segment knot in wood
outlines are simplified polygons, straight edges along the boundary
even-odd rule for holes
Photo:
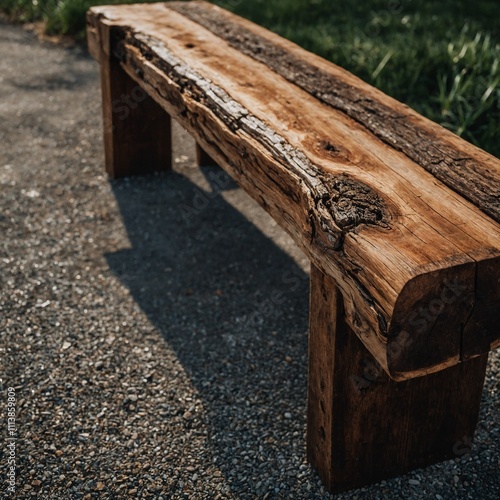
[[[324,196],[322,202],[332,216],[337,226],[343,230],[350,230],[362,224],[387,226],[386,208],[382,199],[375,191],[365,184],[359,181],[352,179],[345,175],[343,175],[330,179],[325,183],[328,188],[328,194]]]

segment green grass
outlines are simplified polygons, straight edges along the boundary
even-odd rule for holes
[[[84,38],[85,22],[85,13],[92,6],[104,4],[121,3],[134,3],[125,1],[113,0],[14,0],[0,0],[0,10],[7,14],[11,19],[22,22],[44,21],[46,34],[53,34],[72,35],[80,39]]]
[[[369,0],[362,2],[349,2],[325,0],[215,0],[214,2],[256,22],[294,41],[305,48],[334,62],[482,148],[500,158],[500,9],[497,0],[444,0],[437,2],[430,0]],[[123,1],[69,0],[0,0],[0,9],[21,20],[44,19],[49,33],[81,34],[84,27],[84,14],[89,6],[101,3],[127,3]]]

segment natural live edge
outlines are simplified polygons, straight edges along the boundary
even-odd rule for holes
[[[236,16],[230,15],[226,11],[206,2],[170,2],[167,7],[178,12],[208,29],[243,53],[269,66],[284,78],[305,90],[323,102],[343,112],[367,128],[375,135],[392,147],[402,152],[450,187],[472,202],[496,221],[500,223],[500,179],[498,169],[489,171],[479,167],[477,160],[465,152],[459,152],[444,139],[430,130],[412,123],[410,113],[404,114],[371,97],[361,94],[359,89],[314,65],[309,58],[304,59],[235,21]]]
[[[106,31],[98,20],[89,14],[90,31],[89,44],[96,56],[100,57],[95,48],[99,47],[121,60],[124,70],[144,87],[157,102],[186,126],[207,152],[256,198],[293,237],[320,269],[335,278],[344,295],[351,299],[345,301],[348,322],[392,378],[403,379],[439,370],[458,362],[461,357],[461,337],[455,334],[461,323],[465,325],[471,314],[470,296],[474,293],[476,262],[456,262],[448,271],[461,267],[459,286],[467,290],[461,298],[465,305],[463,317],[449,317],[452,324],[450,339],[444,344],[432,324],[421,336],[412,335],[410,343],[405,335],[411,326],[412,298],[417,287],[421,304],[430,303],[439,292],[425,284],[418,286],[420,275],[409,281],[399,295],[393,312],[390,317],[356,276],[357,271],[345,257],[343,243],[346,234],[371,227],[379,231],[390,231],[391,214],[383,199],[372,189],[346,173],[339,176],[325,175],[303,154],[214,84],[191,69],[159,42],[124,26],[111,26],[111,33]],[[416,356],[425,346],[432,349],[432,341],[439,347],[445,346],[443,353],[437,348],[435,359],[428,360]],[[291,201],[288,213],[283,214],[281,205],[273,205],[273,192]],[[457,301],[439,312],[437,325],[457,310]],[[252,176],[259,175],[254,180],[244,173],[249,164],[253,164]],[[340,210],[342,200],[347,203],[348,210]],[[430,280],[442,284],[445,278]],[[446,271],[438,269],[436,277]],[[284,173],[287,181],[281,181]],[[414,363],[409,369],[406,363]]]

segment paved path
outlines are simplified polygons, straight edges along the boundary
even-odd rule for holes
[[[177,129],[174,173],[113,182],[104,177],[97,65],[83,51],[40,44],[28,33],[0,21],[0,338],[2,353],[2,412],[6,406],[8,385],[17,389],[16,491],[20,498],[317,498],[328,497],[305,460],[305,419],[307,352],[308,267],[305,259],[273,221],[216,169],[193,167],[193,143]],[[348,494],[343,498],[458,498],[491,499],[500,497],[499,353],[491,357],[477,439],[471,454],[466,454],[467,442],[457,444],[457,459]],[[7,452],[2,444],[2,482],[6,476]]]

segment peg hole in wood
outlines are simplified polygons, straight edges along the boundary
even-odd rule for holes
[[[319,430],[320,432],[320,436],[322,441],[325,441],[326,439],[326,434],[325,430],[323,426],[321,426]]]

